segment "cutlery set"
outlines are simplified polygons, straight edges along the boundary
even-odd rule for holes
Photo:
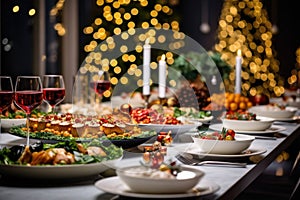
[[[175,156],[178,160],[184,164],[194,166],[210,165],[219,166],[236,167],[241,167],[245,168],[247,165],[247,163],[234,162],[222,161],[200,161],[196,159],[190,157],[193,157],[185,153],[183,154],[178,154]]]

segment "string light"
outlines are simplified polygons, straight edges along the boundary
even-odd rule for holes
[[[150,38],[150,44],[160,43],[162,44],[168,42],[168,40],[181,40],[185,37],[183,33],[179,33],[179,21],[172,19],[173,10],[168,1],[154,2],[146,0],[135,1],[127,0],[118,1],[108,0],[97,0],[96,5],[100,11],[98,16],[94,20],[92,24],[83,28],[83,34],[93,36],[92,41],[84,46],[84,51],[88,53],[95,51],[95,48],[101,43],[99,52],[97,48],[97,53],[101,55],[110,51],[119,51],[122,55],[119,59],[113,58],[106,64],[106,69],[111,72],[111,80],[113,80],[113,85],[119,83],[124,84],[128,84],[128,78],[123,77],[122,74],[126,72],[128,75],[133,76],[139,88],[142,84],[141,76],[143,71],[137,67],[142,63],[140,54],[141,54],[143,50],[142,43],[148,38]],[[172,29],[178,33],[174,34],[174,38],[167,38],[162,35],[157,36],[155,30],[151,29],[148,32],[137,34],[134,28],[140,28],[147,29],[150,27],[156,27],[157,30],[162,29]],[[132,36],[136,37],[142,42],[136,44],[133,52],[128,52],[129,48],[125,41],[129,39]],[[124,42],[122,45],[118,45],[113,41],[107,39],[114,35],[119,35]],[[166,52],[166,62],[171,65],[174,61],[173,54],[170,52]],[[82,66],[88,70],[82,72],[88,73],[91,69],[90,66],[94,64],[95,60],[91,56],[92,61]],[[184,43],[171,42],[174,50],[184,46]],[[156,69],[158,64],[154,62],[150,64],[152,69]],[[107,44],[103,44],[103,40],[107,42]]]

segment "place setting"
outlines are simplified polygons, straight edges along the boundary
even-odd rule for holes
[[[228,111],[223,115],[221,119],[221,123],[211,124],[209,127],[210,130],[220,131],[224,128],[228,128],[232,129],[237,133],[242,134],[253,135],[257,139],[269,139],[273,140],[279,137],[285,136],[281,132],[286,130],[285,126],[275,124],[276,119],[270,117],[258,115],[254,112],[249,111],[250,109],[246,111],[238,110],[240,111]]]
[[[257,148],[252,146],[253,141],[256,139],[255,136],[237,133],[232,129],[227,129],[223,127],[221,131],[206,130],[205,132],[194,133],[191,137],[193,142],[188,144],[184,147],[178,147],[178,154],[175,156],[184,163],[191,165],[208,165],[215,166],[215,165],[231,167],[246,167],[247,163],[250,161],[250,157],[254,156],[258,156],[265,153],[267,150],[263,148]],[[206,162],[200,162],[202,161],[208,161]]]
[[[205,173],[200,169],[194,168],[191,166],[181,164],[174,158],[168,155],[169,143],[155,141],[152,145],[144,149],[143,153],[138,156],[140,160],[139,164],[131,164],[128,166],[118,166],[115,171],[115,175],[101,179],[95,182],[95,187],[108,193],[116,195],[114,198],[125,197],[165,199],[176,198],[201,197],[203,196],[212,195],[220,189],[220,186],[212,181],[203,180]]]

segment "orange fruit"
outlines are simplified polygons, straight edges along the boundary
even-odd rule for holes
[[[240,102],[239,104],[239,108],[245,110],[247,109],[247,106],[245,102]]]
[[[230,110],[234,111],[237,110],[238,106],[235,102],[231,102],[230,105]]]
[[[251,106],[253,105],[252,102],[248,101],[247,104],[247,108],[253,107]]]

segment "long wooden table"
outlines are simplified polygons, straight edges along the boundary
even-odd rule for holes
[[[248,164],[246,168],[236,168],[213,166],[195,166],[205,172],[204,181],[214,182],[216,184],[220,186],[220,189],[211,195],[197,198],[198,199],[234,199],[264,171],[274,160],[280,153],[291,145],[293,141],[300,137],[300,125],[296,123],[281,123],[277,125],[286,127],[286,129],[279,133],[285,137],[278,138],[275,140],[255,139],[251,146],[253,148],[264,149],[268,150],[260,156],[263,158],[256,164],[252,163]],[[93,200],[101,199],[105,200],[112,199],[124,199],[124,197],[117,197],[113,194],[106,193],[94,187],[95,179],[83,180],[77,182],[57,183],[44,185],[40,185],[36,182],[31,184],[30,180],[26,180],[22,183],[0,178],[0,199],[12,200],[23,199],[28,199],[32,200],[37,199],[70,199],[74,200],[78,199]],[[131,151],[125,151],[124,158],[117,164],[121,166],[134,165],[140,164],[141,154]],[[168,150],[168,156],[174,156],[181,149],[191,144],[185,141],[180,141],[173,144]],[[21,143],[25,141],[25,139],[10,135],[11,134],[4,133],[1,137],[1,143]],[[112,175],[113,170],[109,170],[102,174],[102,178]]]

